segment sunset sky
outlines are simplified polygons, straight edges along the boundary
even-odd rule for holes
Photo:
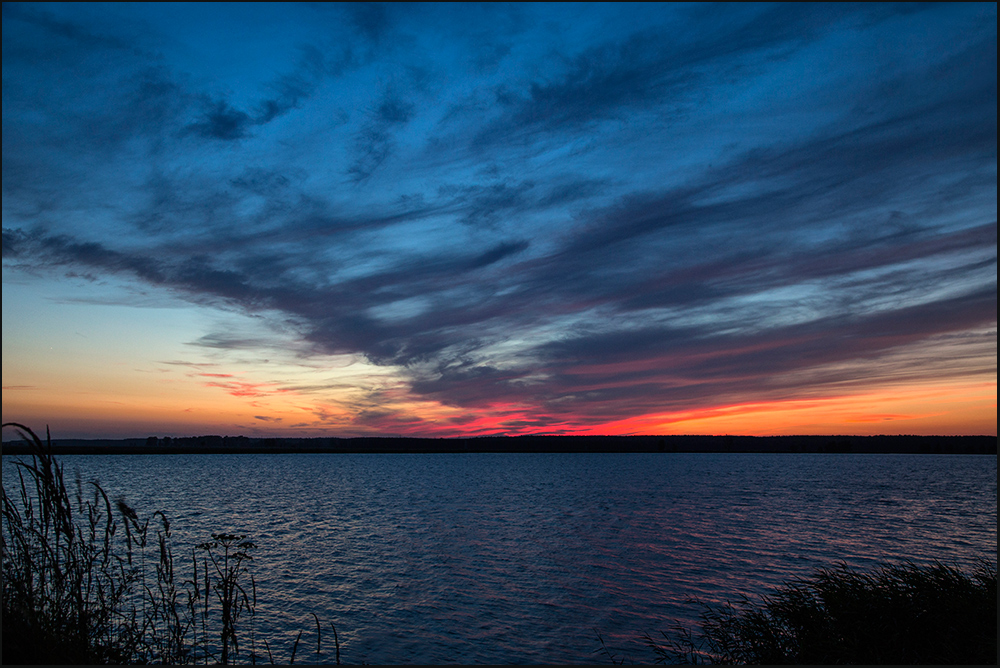
[[[16,4],[2,6],[3,417],[64,438],[224,435],[285,436],[565,434],[997,434],[997,5],[943,5],[610,5]]]

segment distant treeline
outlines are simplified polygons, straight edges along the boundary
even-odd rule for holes
[[[367,437],[349,438],[254,438],[210,435],[194,437],[155,437],[115,440],[60,439],[51,441],[53,454],[147,454],[294,453],[426,453],[551,452],[574,453],[597,452],[622,453],[636,452],[691,453],[889,453],[912,454],[997,454],[997,436],[917,436],[907,435],[839,436],[537,436],[454,438]],[[3,454],[26,454],[28,450],[25,442],[3,442]]]

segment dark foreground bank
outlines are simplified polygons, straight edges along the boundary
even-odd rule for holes
[[[52,453],[59,455],[88,454],[212,454],[313,453],[602,453],[657,452],[672,453],[839,453],[886,454],[997,454],[997,436],[913,436],[905,435],[849,436],[535,436],[438,439],[401,437],[317,438],[254,438],[210,435],[184,438],[156,437],[114,440],[60,439],[52,440]],[[30,454],[30,447],[23,441],[3,442],[3,454]]]

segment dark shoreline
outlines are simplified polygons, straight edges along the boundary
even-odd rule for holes
[[[848,453],[873,454],[997,454],[997,436],[931,436],[881,435],[874,436],[541,436],[450,438],[370,437],[346,438],[260,438],[212,436],[107,440],[53,439],[52,454],[249,454],[278,453],[599,453],[663,452],[668,453]],[[2,443],[2,454],[28,454],[31,450],[26,442],[12,440]]]

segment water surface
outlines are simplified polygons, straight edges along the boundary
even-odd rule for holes
[[[314,626],[312,611],[338,627],[344,661],[358,663],[591,663],[601,661],[595,628],[614,651],[638,661],[652,660],[637,642],[639,634],[692,618],[698,611],[684,602],[691,596],[714,602],[754,593],[838,561],[864,568],[881,561],[928,563],[935,559],[967,569],[981,556],[996,564],[997,483],[996,456],[803,454],[592,454],[445,454],[95,455],[63,457],[68,478],[98,479],[114,498],[121,495],[143,515],[161,509],[173,520],[175,553],[179,556],[213,532],[247,533],[257,544],[253,568],[258,586],[257,629],[282,661],[299,629],[306,644]],[[4,457],[5,487],[13,469]],[[299,661],[317,659],[300,648]]]

